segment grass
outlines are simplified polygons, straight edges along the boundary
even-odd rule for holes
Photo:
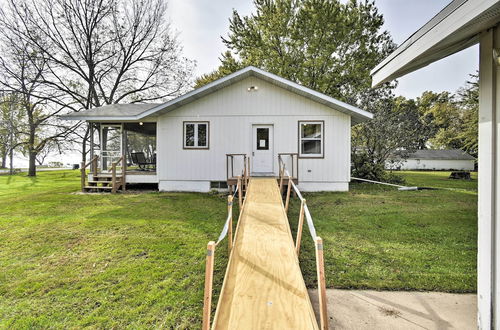
[[[205,243],[217,237],[225,219],[225,196],[209,194],[181,193],[104,194],[90,195],[75,194],[79,187],[78,171],[41,172],[36,179],[20,175],[0,177],[0,328],[65,328],[69,327],[124,328],[147,328],[154,327],[184,329],[200,327],[203,293]],[[476,182],[447,181],[445,172],[404,172],[409,184],[457,188],[465,190],[432,190],[401,192],[390,188],[366,184],[353,184],[347,193],[310,193],[306,197],[319,234],[325,241],[326,274],[329,287],[354,288],[425,290],[460,292],[474,292],[476,275]],[[307,286],[314,286],[316,277],[312,241],[305,227],[300,260]],[[227,258],[226,244],[221,244],[217,251],[215,288],[220,289]],[[289,213],[293,231],[296,227],[298,204],[294,199]]]
[[[394,171],[395,174],[402,174],[406,181],[405,185],[409,186],[430,187],[436,188],[455,189],[460,189],[472,191],[477,191],[477,172],[471,172],[471,180],[460,180],[448,179],[451,172],[445,171]]]

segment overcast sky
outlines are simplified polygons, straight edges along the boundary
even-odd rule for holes
[[[225,48],[219,36],[226,36],[228,31],[228,20],[232,13],[233,8],[243,15],[251,13],[253,9],[253,4],[251,0],[170,0],[169,9],[172,26],[178,33],[186,56],[197,61],[197,75],[209,72],[217,68],[219,62],[218,58]],[[474,73],[478,67],[478,50],[475,46],[460,53],[449,57],[411,74],[399,79],[399,85],[395,93],[411,98],[419,96],[425,90],[439,91],[453,91],[464,85],[470,73]],[[451,0],[376,0],[376,4],[385,19],[385,28],[390,32],[395,42],[400,44],[448,4]]]

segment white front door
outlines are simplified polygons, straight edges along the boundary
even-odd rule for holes
[[[273,125],[253,125],[252,134],[253,134],[252,143],[252,167],[251,172],[259,174],[273,174]]]

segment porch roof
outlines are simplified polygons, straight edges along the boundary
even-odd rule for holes
[[[125,121],[136,120],[137,116],[146,111],[159,105],[151,103],[152,104],[113,104],[78,112],[76,112],[61,116],[62,119],[71,120],[102,121]]]
[[[328,96],[288,80],[255,67],[250,66],[208,84],[167,102],[162,104],[117,104],[93,109],[61,116],[62,119],[75,120],[100,121],[112,120],[135,121],[141,120],[147,117],[151,117],[167,113],[180,107],[250,76],[254,76],[275,85],[341,112],[350,115],[353,123],[357,123],[373,118],[371,113]]]
[[[392,53],[371,71],[373,87],[397,78],[471,46],[479,42],[479,36],[481,32],[496,25],[500,20],[500,0],[454,0],[435,16],[405,41]]]

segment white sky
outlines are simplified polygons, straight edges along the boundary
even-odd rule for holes
[[[229,25],[228,21],[234,7],[242,16],[251,13],[254,7],[251,0],[170,0],[169,5],[170,16],[173,28],[179,33],[179,40],[184,47],[185,56],[197,60],[196,76],[212,71],[219,66],[219,56],[225,49],[220,37],[227,35]],[[463,85],[468,78],[470,73],[474,73],[478,67],[478,51],[476,46],[399,79],[399,85],[395,93],[411,98],[419,96],[426,90],[439,91],[447,90],[454,91]],[[448,4],[451,0],[376,0],[376,4],[385,19],[385,27],[390,33],[397,44],[401,43]]]
[[[253,0],[169,0],[169,10],[172,27],[179,35],[179,40],[184,48],[184,55],[197,61],[196,76],[212,71],[219,66],[219,56],[225,49],[220,36],[227,36],[229,21],[234,7],[241,15],[248,15],[253,9]],[[444,90],[453,92],[463,85],[468,78],[470,73],[474,73],[478,68],[478,48],[475,46],[398,79],[399,83],[396,94],[411,98],[417,97],[427,90],[439,92]],[[376,4],[385,19],[385,27],[391,34],[396,43],[400,44],[448,4],[451,0],[376,0]],[[74,153],[67,153],[61,156],[55,155],[49,160],[57,160],[66,163],[79,163],[79,156]],[[15,161],[15,166],[27,166],[27,160],[20,158]]]

